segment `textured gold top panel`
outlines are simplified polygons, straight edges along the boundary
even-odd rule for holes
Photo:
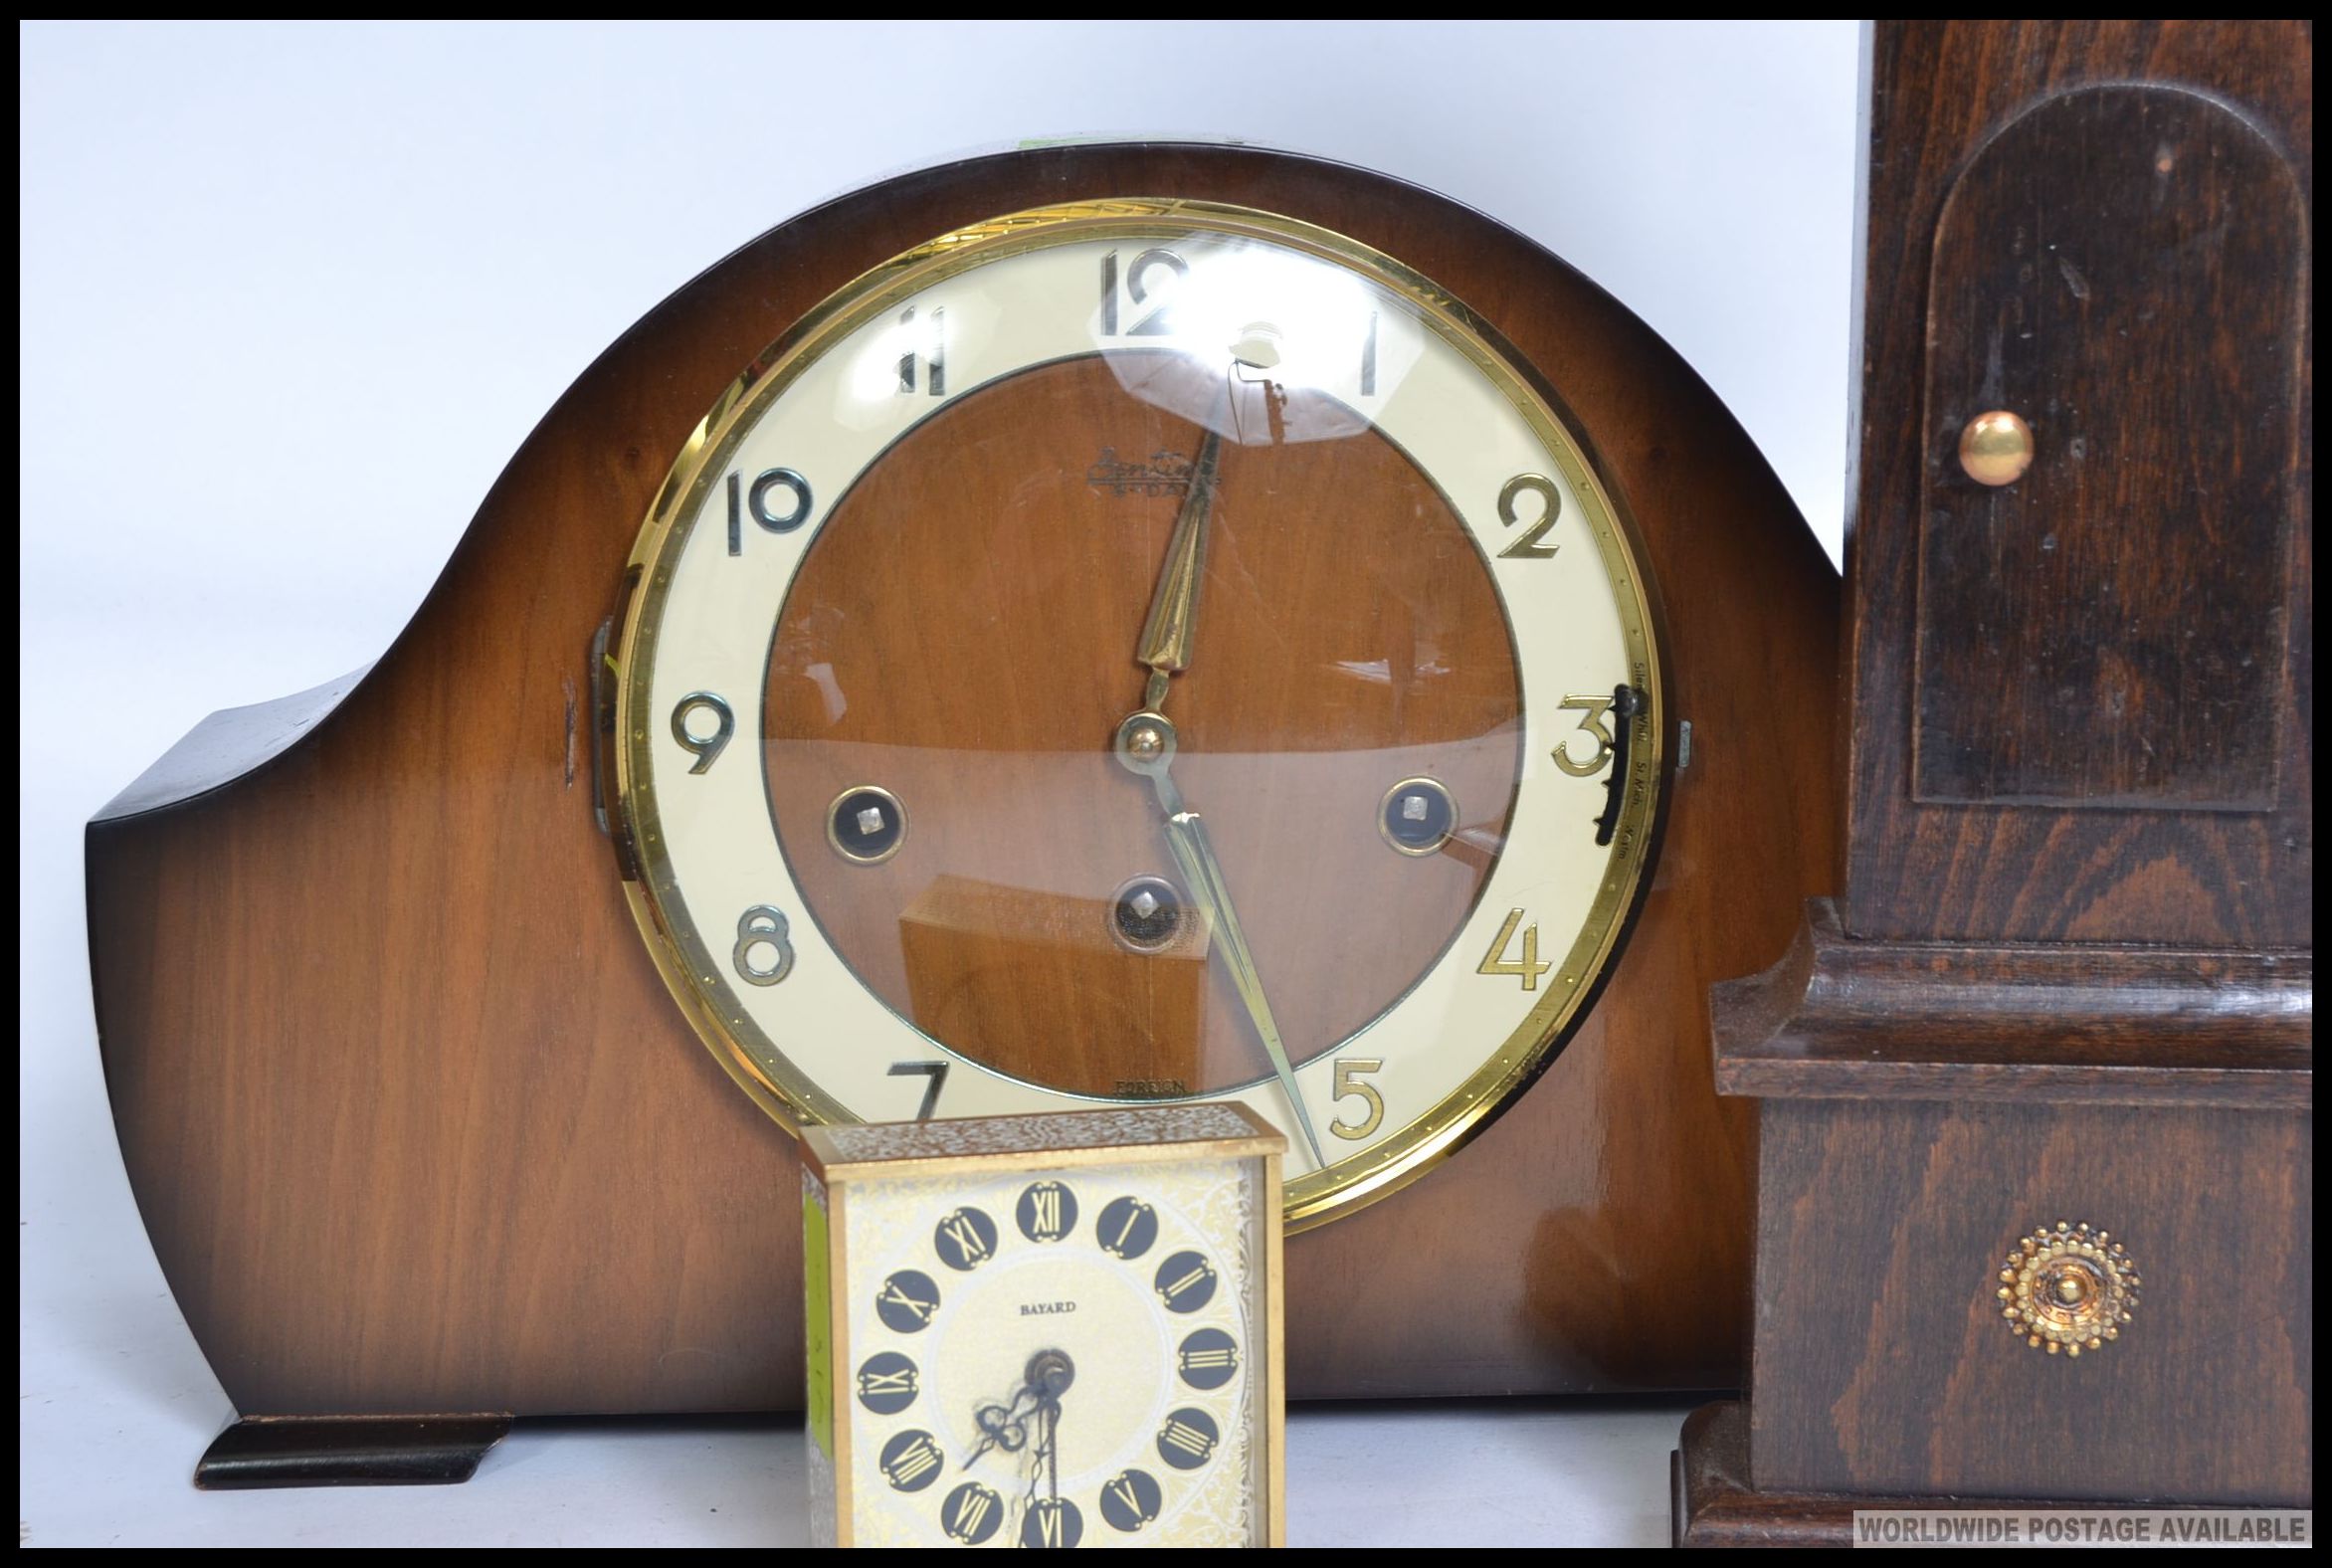
[[[830,1182],[873,1173],[861,1168],[935,1161],[1011,1164],[1090,1164],[1140,1153],[1150,1158],[1177,1158],[1185,1144],[1190,1158],[1283,1153],[1284,1136],[1238,1104],[1208,1102],[1009,1116],[809,1127],[802,1133],[809,1165]]]

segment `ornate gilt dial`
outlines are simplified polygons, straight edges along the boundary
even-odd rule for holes
[[[1470,311],[1390,258],[1287,218],[1192,201],[1124,200],[1023,212],[932,241],[845,288],[757,360],[690,441],[642,534],[617,653],[618,791],[636,911],[676,996],[735,1078],[789,1124],[1021,1112],[1143,1099],[1239,1099],[1288,1133],[1287,1218],[1302,1225],[1392,1190],[1472,1131],[1546,1065],[1612,961],[1643,882],[1660,799],[1666,714],[1649,590],[1621,512],[1548,393]]]
[[[978,1180],[941,1176],[862,1189],[850,1203],[848,1296],[837,1304],[849,1364],[835,1369],[854,1523],[858,1544],[1057,1547],[1255,1544],[1264,1537],[1265,1348],[1253,1161],[1136,1162],[1111,1168],[1013,1172]]]

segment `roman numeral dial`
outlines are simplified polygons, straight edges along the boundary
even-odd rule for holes
[[[866,1434],[854,1440],[867,1499],[917,1543],[1068,1549],[1098,1544],[1196,1544],[1212,1540],[1243,1490],[1259,1483],[1266,1458],[1257,1444],[1263,1392],[1251,1359],[1259,1300],[1239,1210],[1167,1171],[1150,1178],[1073,1170],[1028,1172],[969,1186],[937,1181],[895,1214],[851,1208],[882,1241],[849,1335],[853,1360],[844,1395]]]

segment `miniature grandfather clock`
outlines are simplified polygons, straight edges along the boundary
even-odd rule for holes
[[[1870,33],[1857,446],[1848,551],[1846,849],[1836,900],[1816,900],[1792,950],[1764,975],[1716,987],[1711,1002],[1719,1090],[1756,1101],[1761,1136],[1749,1397],[1690,1417],[1675,1470],[1676,1537],[1687,1545],[1844,1541],[1852,1509],[1987,1500],[2307,1505],[2312,1480],[2310,31],[2306,23],[1893,23]]]

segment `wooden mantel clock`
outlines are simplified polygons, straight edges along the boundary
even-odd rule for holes
[[[213,1454],[217,1481],[364,1470],[349,1454],[463,1449],[512,1415],[800,1408],[799,1130],[806,1125],[1029,1112],[1126,1101],[1239,1101],[1285,1133],[1287,1387],[1294,1398],[1726,1386],[1736,1380],[1748,1198],[1746,1118],[1715,1100],[1696,1021],[1705,986],[1765,960],[1832,863],[1835,576],[1745,437],[1678,357],[1612,298],[1519,236],[1452,202],[1349,167],[1232,145],[1094,144],[1029,148],[892,179],[775,228],[660,304],[583,375],[512,460],[417,617],[378,665],[341,686],[208,721],[90,829],[92,946],[106,1071],[128,1173],[167,1278],[244,1423]]]
[[[1760,1114],[1754,1331],[1746,1404],[1710,1407],[1687,1423],[1675,1473],[1677,1538],[1689,1544],[1846,1543],[1854,1509],[1980,1502],[2308,1506],[2312,1487],[2311,43],[2308,23],[1898,23],[1871,33],[1857,468],[1848,542],[1846,836],[1843,875],[1775,968],[1714,992],[1715,1075]]]

